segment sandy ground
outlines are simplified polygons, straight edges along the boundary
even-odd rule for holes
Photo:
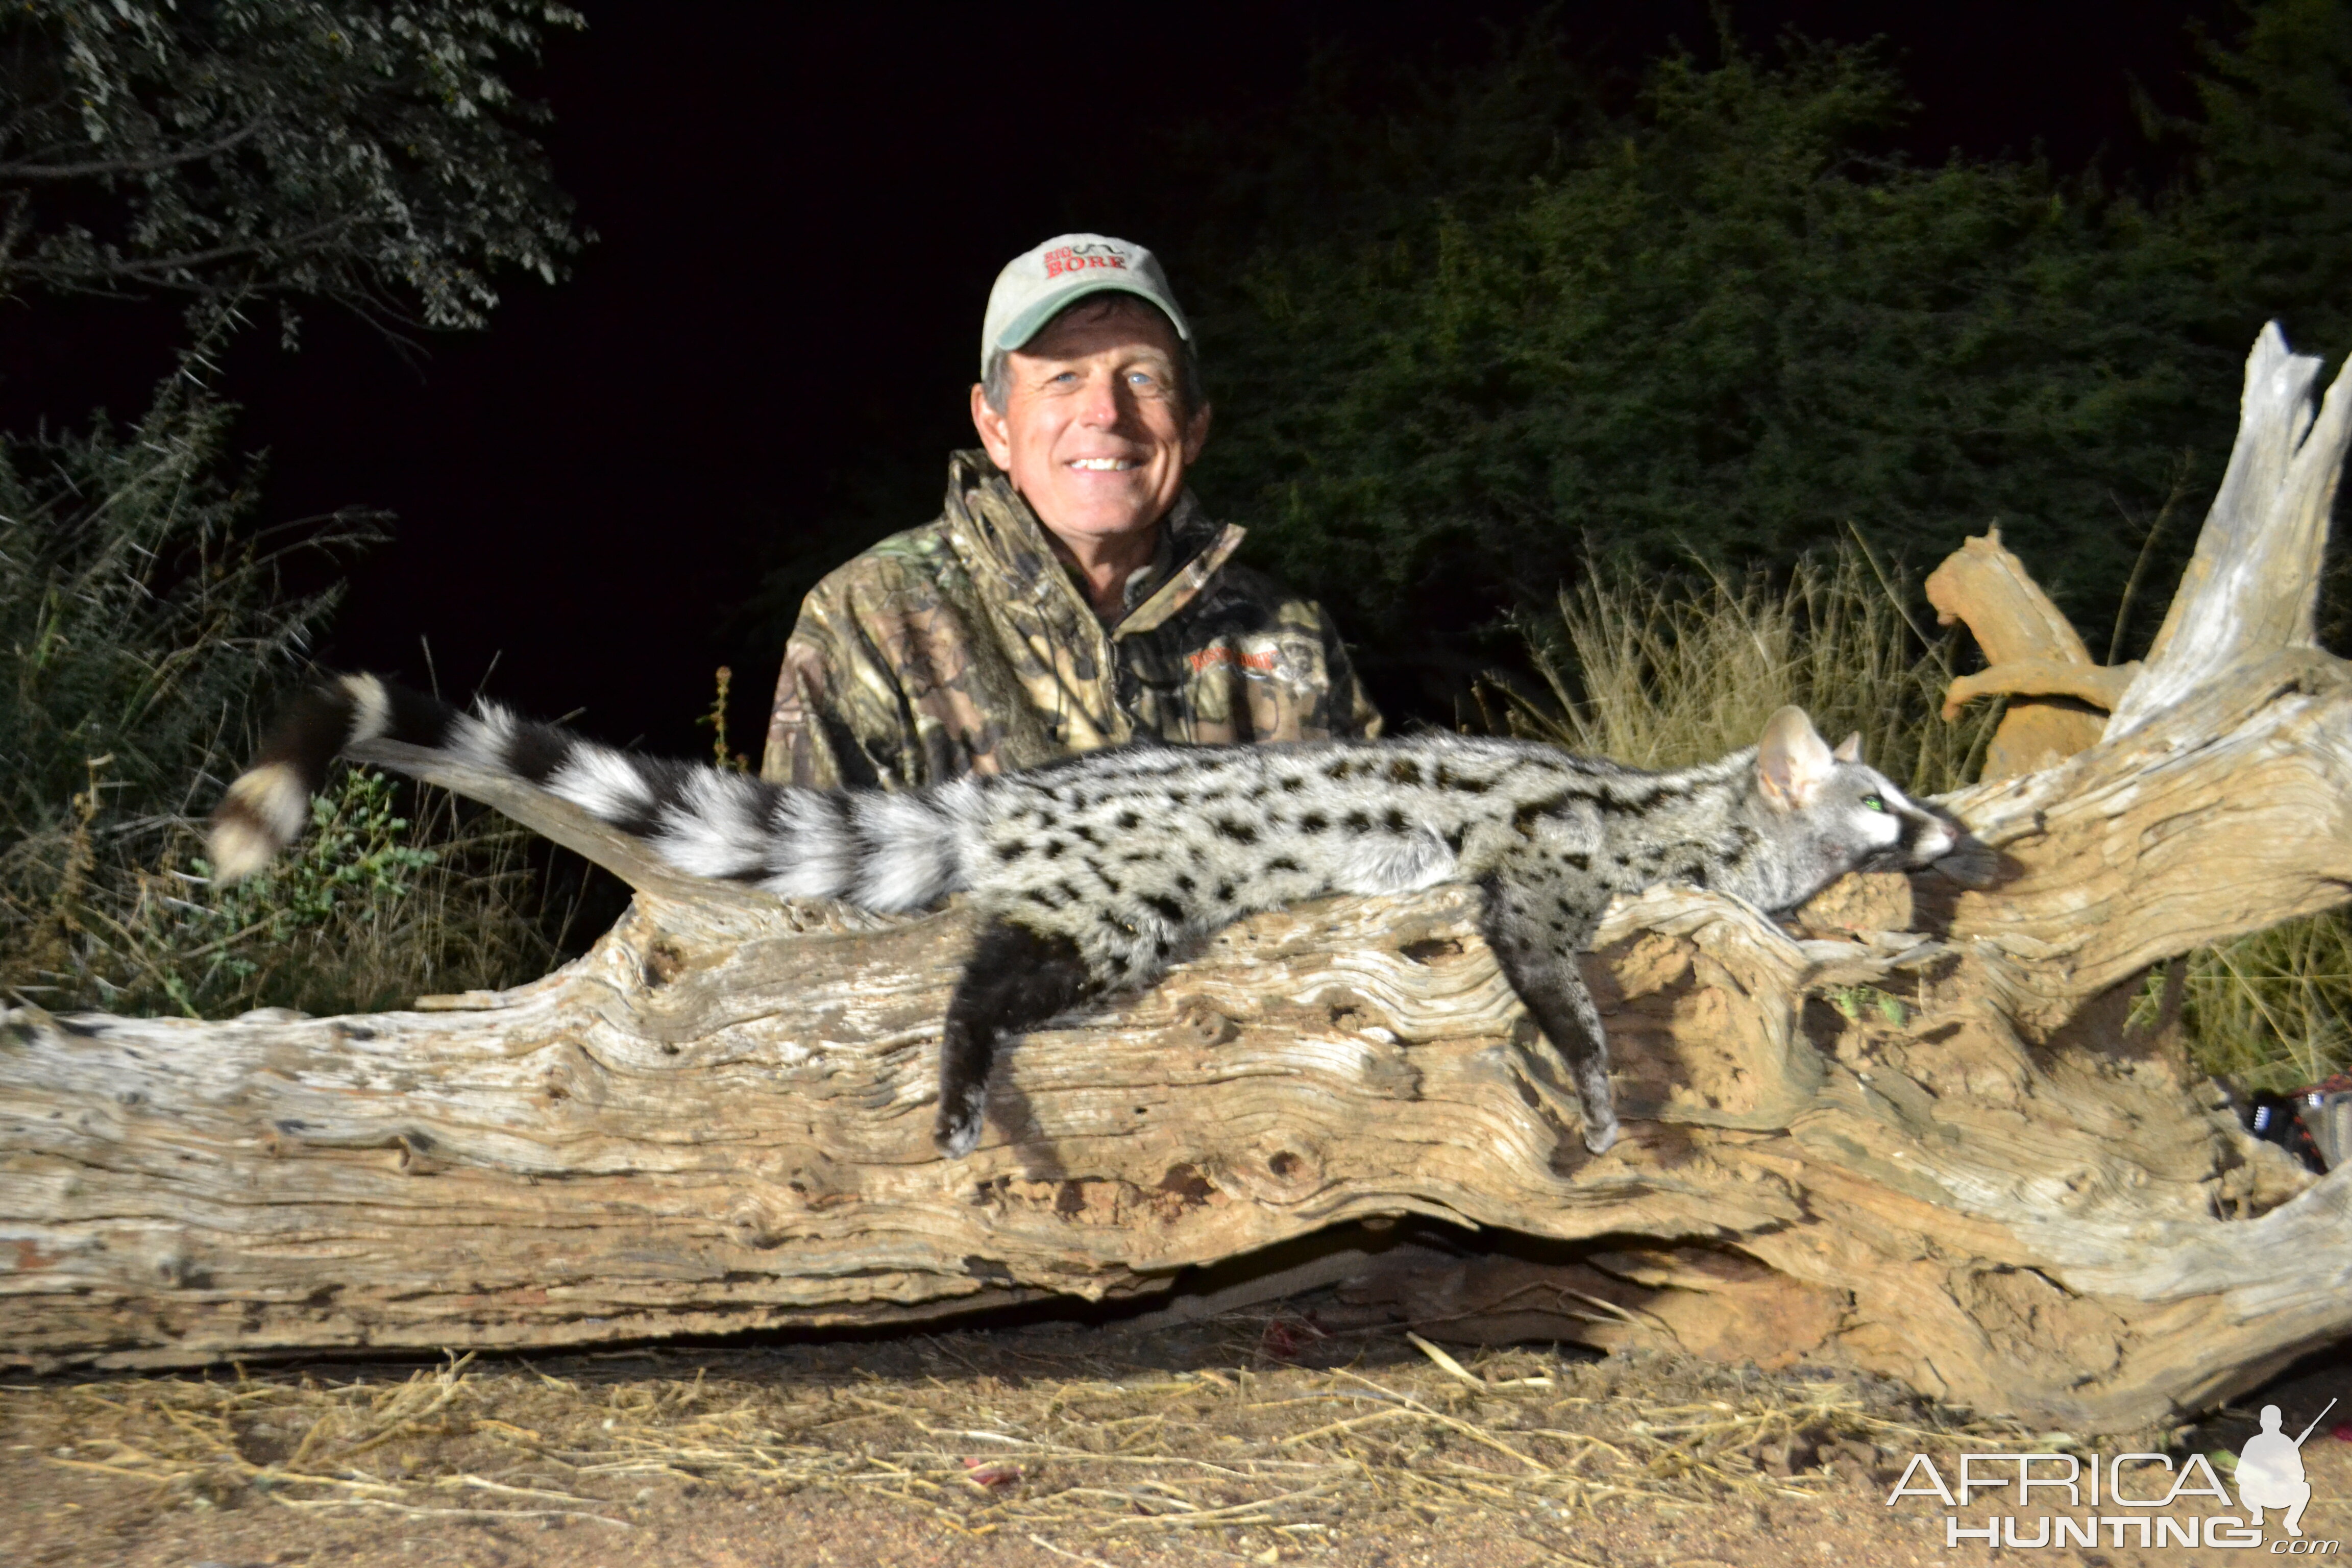
[[[1358,1568],[1497,1568],[1522,1563],[1755,1568],[1842,1563],[1929,1568],[2021,1560],[2095,1568],[2243,1562],[2287,1556],[2274,1515],[2263,1549],[2014,1548],[1946,1542],[1946,1509],[1933,1498],[1886,1499],[1911,1452],[1926,1448],[1951,1481],[1959,1452],[2048,1447],[2048,1439],[1923,1408],[1882,1384],[1541,1350],[1464,1353],[1451,1371],[1396,1333],[1320,1335],[1312,1318],[1262,1317],[1156,1334],[1064,1325],[902,1338],[437,1365],[331,1363],[196,1378],[122,1376],[19,1382],[0,1391],[0,1564],[230,1568],[286,1564],[508,1565],[1002,1565],[1323,1563]],[[2306,1542],[2352,1543],[2352,1347],[2344,1347],[2173,1439],[2173,1456],[2237,1451],[2264,1401],[2282,1405],[2290,1433],[2339,1398],[2306,1445]],[[2053,1493],[2030,1509],[1982,1495],[1958,1517],[1971,1527],[2009,1513],[2032,1535]],[[2220,1505],[2202,1498],[2171,1510],[2182,1518]]]

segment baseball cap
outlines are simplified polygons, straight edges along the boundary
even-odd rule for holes
[[[1182,341],[1191,341],[1189,322],[1174,298],[1160,264],[1150,250],[1124,240],[1088,232],[1057,236],[1012,259],[1000,272],[992,289],[984,319],[982,355],[982,378],[993,353],[1020,349],[1062,310],[1080,298],[1102,292],[1126,292],[1148,300],[1167,317]]]

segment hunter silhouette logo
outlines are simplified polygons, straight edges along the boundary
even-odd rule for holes
[[[2281,1523],[2290,1537],[2301,1537],[2300,1521],[2313,1492],[2304,1472],[2301,1447],[2337,1402],[2333,1399],[2295,1438],[2287,1438],[2282,1429],[2282,1409],[2276,1405],[2264,1405],[2260,1413],[2261,1431],[2247,1441],[2239,1455],[2235,1475],[2241,1506],[2247,1511],[2249,1527],[2260,1529],[2265,1509],[2286,1510]]]

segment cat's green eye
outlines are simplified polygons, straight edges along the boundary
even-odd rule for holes
[[[1890,809],[1884,798],[1874,793],[1862,798],[1861,804],[1864,808],[1876,812],[1885,813]]]

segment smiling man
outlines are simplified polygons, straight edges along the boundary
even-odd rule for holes
[[[1004,267],[990,296],[971,412],[983,448],[952,456],[942,517],[885,541],[829,574],[809,594],[786,648],[768,733],[762,775],[799,785],[917,785],[976,772],[1003,772],[1145,736],[1192,743],[1370,736],[1381,727],[1327,616],[1268,576],[1229,561],[1244,531],[1210,521],[1183,485],[1211,428],[1186,320],[1150,251],[1108,237],[1074,233],[1050,240]]]

